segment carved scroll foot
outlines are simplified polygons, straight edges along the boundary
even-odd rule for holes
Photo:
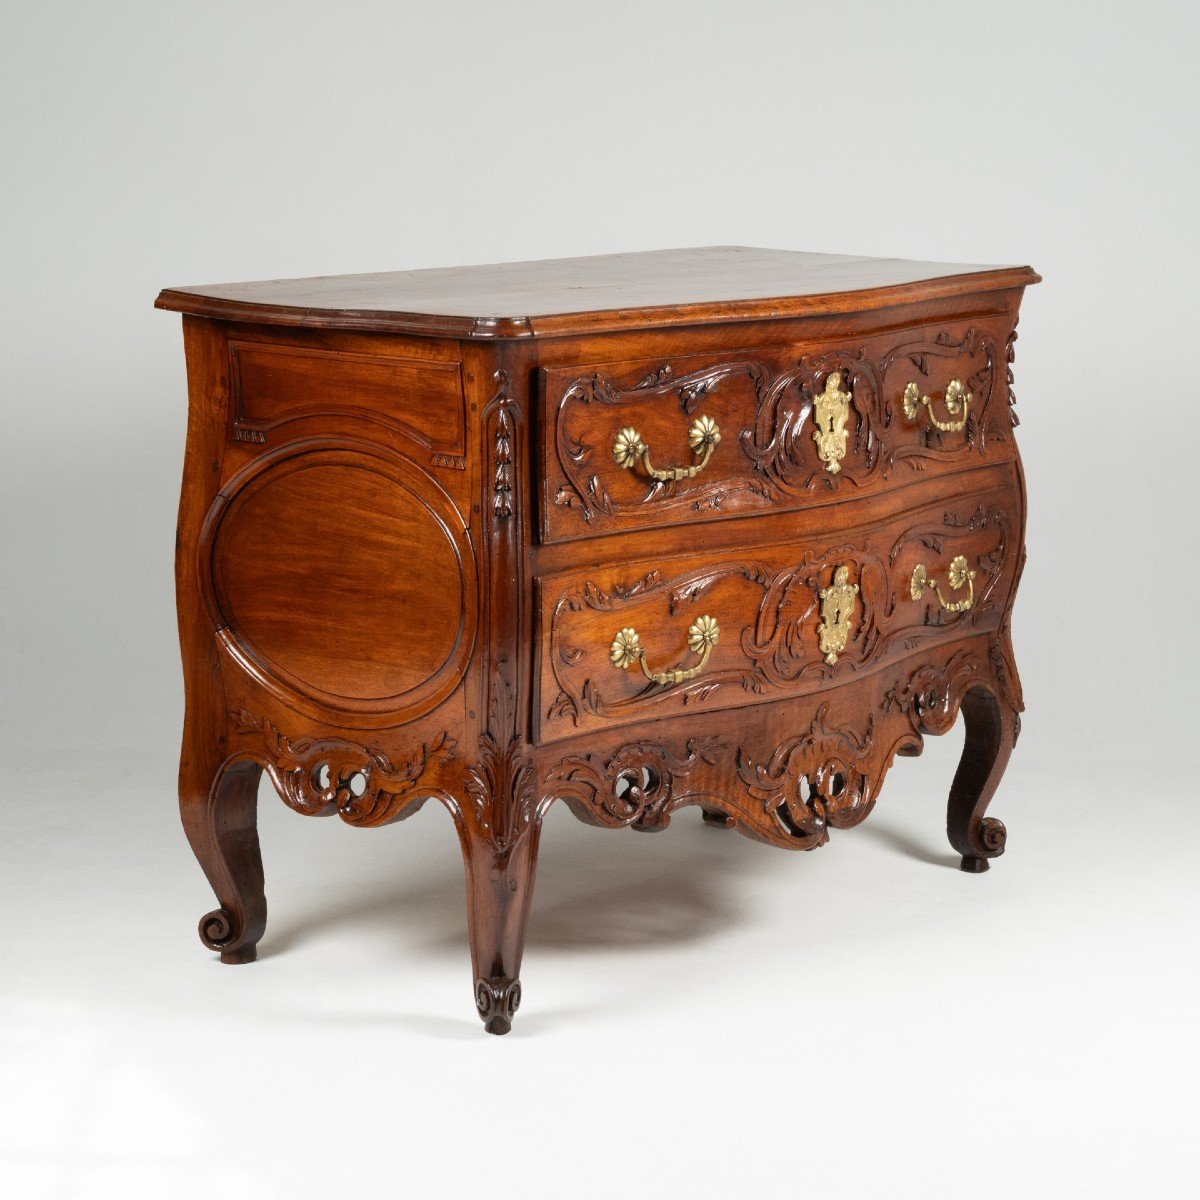
[[[702,807],[701,811],[703,822],[709,827],[724,829],[730,829],[734,828],[735,823],[732,817],[719,809]]]
[[[218,770],[215,780],[209,773],[198,769],[185,757],[180,769],[180,806],[183,825],[192,848],[221,906],[200,919],[199,936],[205,946],[220,953],[222,963],[236,964],[252,962],[256,956],[256,946],[266,927],[266,905],[263,870],[257,828],[257,790],[262,768],[255,762],[239,762]]]
[[[468,915],[476,1008],[487,1032],[499,1035],[508,1033],[521,1002],[520,968],[534,879],[540,822],[536,817],[519,835],[513,844],[498,851],[494,842],[476,829],[466,829],[461,832],[468,887]]]
[[[476,1006],[487,1032],[502,1036],[510,1031],[513,1018],[520,1004],[521,988],[519,980],[502,977],[476,979],[475,987]]]
[[[965,694],[961,708],[966,725],[966,738],[961,760],[952,786],[948,806],[947,829],[951,845],[962,855],[961,870],[979,874],[989,869],[989,860],[1004,853],[1007,831],[1001,821],[984,815],[1007,765],[1019,728],[1017,714],[982,687],[974,687]]]

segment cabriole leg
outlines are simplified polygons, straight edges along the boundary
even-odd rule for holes
[[[984,816],[1006,767],[1019,730],[1019,716],[986,689],[977,687],[965,693],[961,707],[966,727],[966,736],[962,756],[951,789],[948,806],[947,829],[951,845],[962,855],[961,870],[978,874],[989,869],[989,860],[1003,854],[1007,831],[1002,821]]]
[[[262,769],[257,762],[244,761],[207,771],[198,771],[185,759],[180,771],[180,806],[183,825],[193,850],[219,902],[219,907],[200,919],[199,936],[206,947],[219,952],[222,963],[233,964],[255,961],[257,943],[265,931],[266,909],[263,869],[257,827],[257,791]]]
[[[468,918],[476,1007],[488,1033],[507,1034],[521,1000],[520,969],[535,873],[541,819],[535,818],[508,852],[497,852],[492,841],[476,829],[460,827],[468,890]]]

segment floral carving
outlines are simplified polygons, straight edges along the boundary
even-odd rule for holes
[[[1015,408],[1016,400],[1014,384],[1015,344],[1018,337],[1017,326],[1017,320],[1014,320],[1014,326],[1006,341],[1005,350],[1006,374],[1007,400],[1011,425],[1015,428],[1020,422]]]
[[[496,517],[503,519],[511,517],[513,510],[513,446],[515,401],[511,393],[511,380],[508,371],[500,369],[493,374],[497,384],[497,391],[488,405],[488,410],[495,412],[494,476],[493,481],[493,511]]]
[[[265,769],[284,802],[305,815],[328,815],[335,812],[350,825],[379,825],[409,814],[414,804],[442,791],[428,778],[436,765],[453,759],[456,741],[444,732],[397,764],[380,751],[339,739],[291,739],[265,717],[257,718],[243,709],[235,714],[235,727],[240,735],[259,734]]]

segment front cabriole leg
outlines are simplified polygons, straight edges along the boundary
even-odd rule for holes
[[[511,830],[494,830],[475,805],[462,814],[458,824],[466,873],[468,904],[468,921],[476,1008],[487,1032],[499,1035],[508,1033],[521,1000],[520,970],[535,873],[541,818],[530,807]]]
[[[528,425],[523,405],[527,397],[513,347],[472,347],[465,353],[469,383],[481,390],[485,462],[483,477],[481,549],[484,642],[479,671],[481,713],[477,757],[467,772],[466,803],[456,816],[467,876],[469,928],[476,1008],[488,1033],[507,1034],[521,1001],[520,967],[533,884],[542,811],[538,808],[529,732],[528,653],[529,598],[525,584],[529,496],[527,487]]]

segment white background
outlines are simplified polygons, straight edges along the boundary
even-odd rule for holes
[[[1197,717],[1197,187],[1197,7],[1193,4],[418,3],[30,3],[0,3],[0,586],[3,590],[0,816],[0,1193],[15,1197],[636,1196],[1190,1196],[1198,857],[1193,766]],[[548,823],[523,975],[526,1001],[509,1038],[486,1038],[472,1009],[458,841],[440,809],[371,835],[297,818],[265,795],[261,820],[272,915],[256,966],[222,969],[193,935],[212,899],[177,824],[174,777],[182,703],[170,580],[186,398],[179,319],[150,307],[162,285],[522,259],[716,243],[1036,266],[1046,278],[1024,304],[1015,380],[1030,498],[1029,560],[1013,628],[1028,704],[1023,737],[992,810],[1009,825],[1008,853],[985,877],[962,876],[943,837],[944,802],[962,733],[895,767],[873,819],[812,856],[781,855],[681,816],[657,839],[589,830],[556,809]]]

